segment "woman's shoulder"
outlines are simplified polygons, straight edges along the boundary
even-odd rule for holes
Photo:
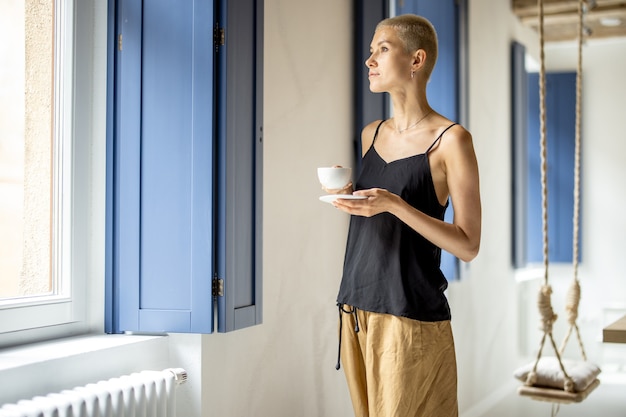
[[[441,139],[441,146],[446,144],[454,146],[471,144],[472,140],[472,135],[464,126],[459,123],[450,120],[442,116],[436,123],[437,138]]]
[[[370,137],[371,140],[375,134],[377,129],[387,120],[385,119],[378,119],[380,120],[375,120],[366,125],[362,130],[362,137]]]
[[[376,133],[379,128],[386,120],[379,119],[371,122],[362,129],[361,136],[361,142],[363,154],[370,148],[374,140]]]
[[[472,135],[463,125],[449,121],[443,120],[438,129],[438,135],[437,146],[440,150],[445,165],[452,166],[462,166],[467,162],[472,160],[471,164],[475,164],[476,159]]]

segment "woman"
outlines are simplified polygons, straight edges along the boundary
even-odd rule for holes
[[[437,37],[432,24],[421,16],[403,15],[384,20],[377,25],[370,48],[371,56],[366,60],[371,92],[388,92],[393,105],[394,118],[370,123],[362,131],[362,168],[353,193],[365,199],[337,199],[334,206],[351,215],[342,282],[337,299],[340,319],[340,354],[356,417],[458,416],[455,350],[450,323],[450,311],[444,292],[448,284],[440,269],[441,248],[467,262],[477,255],[480,243],[481,221],[478,169],[470,132],[436,112],[428,105],[426,86],[437,59]],[[443,222],[449,198],[454,205],[454,223]],[[351,183],[347,190],[334,190],[341,193],[353,192]]]

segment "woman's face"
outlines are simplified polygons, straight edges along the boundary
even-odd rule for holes
[[[411,80],[411,72],[412,56],[407,53],[404,45],[396,33],[396,30],[390,27],[382,27],[375,32],[370,48],[370,57],[364,62],[369,71],[368,76],[370,84],[370,90],[373,92],[390,92],[393,88]]]

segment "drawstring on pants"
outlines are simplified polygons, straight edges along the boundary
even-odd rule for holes
[[[339,332],[338,353],[337,358],[336,369],[339,370],[340,368],[340,356],[341,352],[342,332],[343,320],[342,316],[342,312],[348,314],[354,314],[355,320],[355,327],[354,329],[355,333],[359,333],[359,327],[357,311],[357,307],[352,307],[351,311],[344,308],[344,304],[337,303],[339,316]]]

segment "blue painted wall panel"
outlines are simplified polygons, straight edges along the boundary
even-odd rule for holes
[[[429,83],[427,87],[427,92],[430,104],[438,112],[453,121],[458,121],[459,117],[458,111],[459,107],[459,32],[457,0],[440,0],[436,1],[428,0],[405,0],[396,6],[397,15],[408,13],[418,14],[429,19],[436,29],[439,45],[437,62]]]
[[[396,2],[396,14],[398,15],[410,13],[420,15],[430,20],[437,32],[438,42],[438,56],[436,64],[427,87],[427,94],[430,106],[438,112],[453,121],[459,121],[459,61],[460,57],[459,16],[457,0],[441,0],[437,1],[423,0],[405,0]],[[459,263],[458,259],[446,251],[442,251],[441,264],[441,269],[448,280],[455,280],[459,278]],[[454,217],[453,204],[451,204],[446,211],[445,221],[452,222]]]
[[[576,73],[548,73],[546,77],[546,130],[547,152],[548,249],[550,262],[572,262],[573,201],[574,179],[575,104]],[[526,209],[528,223],[526,249],[527,247],[527,263],[539,263],[543,261],[543,251],[541,179],[539,86],[539,74],[529,74],[528,89],[528,136],[527,205]]]

